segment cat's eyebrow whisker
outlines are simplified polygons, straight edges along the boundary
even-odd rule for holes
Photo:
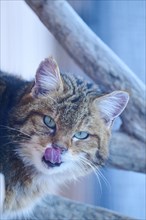
[[[28,134],[19,130],[15,128],[10,127],[8,126],[0,125],[0,126],[4,128],[1,129],[7,129],[19,132],[24,135],[28,136],[30,138],[32,137]]]
[[[47,95],[47,98],[49,98],[55,102],[57,105],[57,101],[51,97]]]

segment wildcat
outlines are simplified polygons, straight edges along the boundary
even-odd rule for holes
[[[108,144],[110,136],[112,124],[115,118],[121,114],[127,104],[129,96],[126,92],[121,91],[117,91],[104,95],[99,92],[97,88],[93,88],[91,84],[86,83],[72,76],[61,74],[55,60],[51,57],[41,62],[36,73],[35,80],[30,82],[2,72],[0,74],[0,172],[5,176],[5,196],[1,213],[2,218],[11,219],[22,216],[28,217],[35,205],[47,193],[52,193],[56,191],[58,187],[66,182],[89,173],[92,167],[100,167],[108,157]]]

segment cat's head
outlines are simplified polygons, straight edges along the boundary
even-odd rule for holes
[[[110,132],[112,124],[115,118],[120,115],[126,106],[128,101],[128,93],[121,91],[116,91],[106,95],[100,96],[97,91],[74,77],[60,74],[59,68],[53,58],[49,58],[42,62],[39,67],[36,74],[35,81],[31,89],[28,87],[26,94],[23,96],[14,110],[15,116],[13,116],[13,125],[27,136],[20,141],[20,146],[18,150],[19,155],[24,162],[25,166],[29,165],[34,166],[36,170],[46,175],[62,174],[64,177],[69,178],[85,175],[93,167],[100,167],[108,156],[108,144],[110,136]]]

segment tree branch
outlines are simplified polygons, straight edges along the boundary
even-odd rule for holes
[[[89,205],[74,202],[70,200],[55,196],[49,196],[45,199],[44,203],[36,208],[36,211],[34,211],[35,215],[35,219],[42,220],[49,220],[51,219],[56,220],[60,219],[73,220],[81,219],[79,220],[89,220],[93,219],[106,220],[135,220],[132,218],[126,217],[106,209]],[[29,220],[34,220],[34,217],[31,219]]]
[[[146,157],[145,144],[122,132],[113,132],[110,144],[109,157],[109,161],[108,159],[107,165],[112,166],[117,168],[126,170],[139,172],[144,173],[146,173]]]

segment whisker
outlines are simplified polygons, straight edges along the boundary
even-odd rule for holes
[[[110,189],[110,184],[106,178],[101,171],[97,166],[92,163],[94,162],[91,162],[93,166],[94,166],[98,173],[101,178],[109,189]]]
[[[0,126],[4,128],[2,129],[7,129],[11,130],[16,131],[31,138],[32,137],[28,134],[17,129],[12,127],[1,125]]]
[[[100,179],[97,172],[95,168],[90,162],[90,161],[83,157],[80,158],[83,163],[89,166],[90,166],[98,180],[100,188],[100,191],[102,195],[102,187]]]
[[[13,140],[15,137],[15,141],[16,139],[19,143],[21,138],[21,137],[18,133],[18,135],[13,136],[15,135],[8,135],[0,136],[0,140],[6,138],[10,139],[8,140]],[[23,141],[26,140],[30,140],[30,137],[24,136],[23,137]],[[19,137],[19,141],[18,139]],[[21,141],[22,143],[22,140]]]
[[[2,144],[2,147],[5,146],[9,145],[7,144],[19,143],[18,141],[12,141],[8,142],[4,144]]]
[[[111,190],[111,188],[110,184],[99,168],[91,161],[86,158],[84,158],[85,160],[92,164],[93,167],[97,170],[98,174],[104,182],[109,190]]]
[[[100,170],[97,168],[99,174],[102,179],[109,190],[110,192],[111,190],[111,186],[109,182],[101,171],[102,170]]]
[[[9,137],[13,137],[13,135],[2,135],[4,136],[0,136],[0,138]]]

